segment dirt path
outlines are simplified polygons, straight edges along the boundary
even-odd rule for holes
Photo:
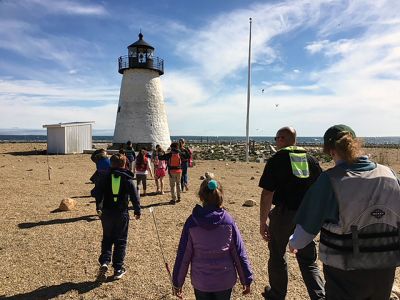
[[[0,210],[0,299],[176,299],[170,295],[169,280],[161,257],[153,222],[148,209],[144,209],[141,220],[137,221],[131,216],[128,248],[126,260],[127,273],[123,280],[115,282],[107,282],[100,286],[94,282],[98,266],[97,261],[100,249],[101,233],[101,224],[95,213],[95,205],[89,193],[93,185],[89,183],[89,178],[95,169],[89,155],[48,156],[35,153],[46,148],[44,144],[0,144],[0,189],[1,193]],[[242,233],[256,278],[252,294],[246,297],[240,297],[240,286],[235,287],[233,299],[261,299],[260,294],[267,282],[266,264],[268,257],[267,244],[261,240],[258,231],[259,206],[251,207],[242,207],[243,202],[248,199],[259,201],[260,190],[257,185],[265,164],[216,161],[198,161],[196,167],[190,169],[190,190],[183,195],[183,201],[175,206],[167,205],[170,199],[169,195],[151,195],[155,188],[154,181],[150,181],[148,190],[151,194],[141,199],[144,207],[154,206],[155,212],[166,257],[172,269],[179,238],[183,224],[198,200],[195,194],[200,183],[199,177],[207,171],[214,172],[224,186],[226,197],[225,206],[234,217]],[[288,299],[307,299],[307,294],[293,256],[289,254],[289,288]],[[62,199],[69,197],[78,201],[77,209],[71,212],[51,213],[59,204]],[[392,149],[388,156],[394,169],[399,172],[398,150]],[[184,287],[185,299],[194,299],[189,276]],[[48,162],[51,169],[51,180],[48,179]]]

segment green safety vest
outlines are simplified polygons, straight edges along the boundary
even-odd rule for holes
[[[114,202],[117,202],[118,198],[119,190],[120,190],[121,176],[118,176],[118,177],[113,174],[111,176],[112,190]]]
[[[302,151],[306,151],[304,148],[295,146],[290,146],[280,149],[281,150],[285,150],[289,151],[289,156],[290,158],[292,171],[293,175],[299,178],[308,178],[310,175],[309,167],[306,153],[300,153],[290,152],[298,150]]]

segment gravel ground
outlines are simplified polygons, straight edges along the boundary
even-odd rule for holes
[[[28,143],[0,144],[0,189],[1,193],[0,210],[0,299],[175,299],[171,294],[170,283],[162,258],[153,221],[148,208],[143,209],[142,218],[137,221],[131,216],[126,263],[127,275],[119,281],[108,281],[99,286],[95,280],[98,267],[97,260],[99,255],[101,238],[101,224],[95,213],[94,199],[89,196],[93,185],[88,181],[95,168],[88,155],[82,154],[75,155],[45,156],[42,152],[47,145]],[[207,171],[213,172],[224,187],[226,196],[224,205],[234,217],[241,231],[256,276],[251,295],[241,298],[241,288],[238,284],[234,290],[233,299],[261,299],[260,294],[268,280],[266,268],[268,252],[266,243],[261,240],[258,231],[259,206],[243,208],[242,203],[249,198],[259,202],[260,190],[257,185],[265,164],[257,163],[211,161],[197,161],[196,166],[190,169],[190,190],[182,195],[182,202],[174,206],[168,204],[170,195],[151,195],[155,190],[154,181],[150,180],[148,190],[151,194],[142,198],[142,206],[154,206],[164,252],[171,270],[183,224],[198,200],[196,193],[200,183],[199,177]],[[293,255],[289,255],[289,289],[287,299],[307,299],[307,294]],[[389,163],[396,172],[400,173],[399,149],[367,149],[373,158]],[[74,198],[77,202],[76,210],[68,212],[54,212],[63,198]],[[194,299],[189,276],[183,289],[185,299]],[[397,274],[396,283],[400,279]]]

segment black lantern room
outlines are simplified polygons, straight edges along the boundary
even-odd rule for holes
[[[157,71],[161,76],[164,72],[163,60],[157,57],[154,57],[154,48],[149,44],[143,40],[143,35],[140,31],[139,35],[139,40],[128,46],[128,56],[123,56],[119,57],[118,61],[119,65],[119,73],[123,74],[124,70],[129,69],[137,68],[142,69],[149,69]]]

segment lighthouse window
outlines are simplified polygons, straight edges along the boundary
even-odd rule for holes
[[[146,55],[145,57],[144,53],[140,53],[139,56],[139,63],[145,63],[146,61]]]
[[[121,109],[121,105],[120,107],[119,105],[117,113],[118,112],[119,113]]]

